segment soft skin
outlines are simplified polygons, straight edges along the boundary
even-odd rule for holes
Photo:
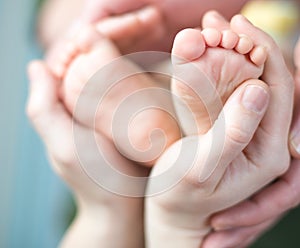
[[[83,138],[77,145],[89,152],[89,159],[91,166],[100,165],[96,155],[99,154],[89,145],[89,141],[84,138],[89,137],[90,133],[96,136],[98,142],[101,142],[104,153],[108,155],[116,168],[120,169],[123,173],[134,176],[146,176],[149,171],[122,157],[119,153],[107,138],[91,129],[74,121],[63,104],[58,97],[58,90],[59,82],[43,62],[39,61],[31,62],[29,67],[30,89],[30,94],[27,107],[27,113],[32,123],[44,142],[54,169],[69,186],[74,192],[78,208],[78,213],[75,220],[69,229],[61,244],[61,247],[97,247],[101,246],[114,248],[115,247],[142,248],[144,243],[143,239],[143,199],[121,196],[103,189],[93,181],[83,170],[80,163],[76,149],[74,145],[74,137],[73,128],[76,129],[77,135]],[[122,187],[127,187],[127,182],[119,181]]]
[[[189,139],[185,139],[171,147],[158,162],[151,174],[157,175],[173,162],[175,156],[170,154],[179,150],[187,145],[191,147],[194,142],[199,144],[198,155],[193,167],[186,174],[183,179],[168,191],[163,192],[147,199],[146,207],[147,235],[147,241],[150,246],[158,247],[162,240],[168,240],[170,246],[180,247],[184,244],[190,247],[199,247],[202,243],[202,238],[209,230],[208,220],[210,214],[234,205],[239,201],[248,197],[277,177],[283,174],[289,167],[290,159],[288,144],[288,135],[292,113],[294,86],[292,77],[285,64],[279,48],[267,34],[256,28],[243,17],[239,15],[233,18],[231,22],[231,29],[239,34],[243,34],[254,38],[254,45],[264,44],[268,56],[261,79],[269,86],[270,101],[266,113],[254,111],[251,120],[250,115],[235,115],[239,108],[236,94],[232,95],[224,106],[225,130],[224,149],[218,155],[218,147],[214,146],[211,149],[212,159],[205,157],[203,149],[207,147],[210,141],[211,134],[218,130],[221,120],[217,121],[208,135],[197,136]],[[230,24],[220,16],[210,12],[204,17],[203,26],[213,28],[230,28]],[[219,158],[217,165],[213,162],[215,158]],[[178,239],[171,239],[175,232]],[[149,184],[149,192],[155,185]],[[218,243],[218,247],[224,247],[224,243]],[[241,93],[246,89],[240,85]],[[186,149],[188,159],[190,150]],[[236,108],[229,110],[233,104]],[[258,103],[254,96],[253,102]],[[259,82],[250,80],[254,84]]]
[[[221,212],[212,217],[211,222],[216,231],[207,237],[203,247],[207,248],[224,247],[219,244],[224,244],[229,247],[245,247],[254,241],[267,230],[271,227],[289,210],[299,205],[300,201],[299,181],[300,175],[300,158],[296,148],[299,144],[300,136],[298,131],[300,127],[299,107],[300,87],[300,39],[294,51],[294,62],[296,69],[294,74],[295,84],[295,107],[291,133],[290,138],[290,150],[293,156],[290,168],[287,173],[277,179],[277,181],[249,199],[227,210]]]
[[[210,9],[214,9],[222,13],[228,18],[239,12],[242,7],[248,0],[228,0],[225,6],[223,2],[216,0],[209,1],[203,0],[190,0],[186,1],[178,0],[116,0],[112,1],[108,0],[67,0],[63,2],[58,0],[49,0],[46,4],[41,13],[40,19],[39,32],[40,39],[45,47],[50,47],[52,43],[63,36],[69,28],[72,22],[75,22],[72,29],[80,26],[82,22],[87,23],[94,23],[99,21],[103,18],[132,11],[145,6],[152,5],[156,6],[163,14],[164,18],[161,24],[164,31],[161,36],[149,43],[151,33],[147,35],[147,39],[141,39],[139,43],[135,45],[135,50],[157,50],[170,51],[174,37],[179,30],[189,27],[195,27],[199,25],[202,15]],[[131,47],[127,47],[124,51],[128,52],[132,51]],[[81,16],[79,20],[75,17]],[[67,15],[64,13],[70,13]]]

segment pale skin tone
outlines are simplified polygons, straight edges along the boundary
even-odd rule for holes
[[[186,1],[176,0],[168,1],[170,0],[116,0],[112,1],[108,0],[64,0],[64,2],[57,0],[50,0],[43,10],[39,23],[40,39],[45,47],[51,47],[56,40],[62,38],[73,22],[78,24],[73,24],[73,28],[79,25],[78,21],[81,23],[95,23],[106,17],[113,16],[133,11],[139,8],[152,5],[156,6],[163,14],[164,18],[161,27],[163,31],[159,37],[150,33],[147,34],[147,39],[141,39],[135,44],[134,48],[130,46],[121,49],[122,53],[127,53],[139,50],[151,50],[170,51],[173,40],[177,32],[186,27],[194,27],[198,26],[202,15],[207,11],[211,9],[215,9],[225,14],[226,17],[230,18],[233,14],[238,13],[241,8],[248,0],[228,0],[226,6],[221,2],[217,0],[208,1],[204,0],[190,0]],[[66,12],[70,17],[66,18]],[[185,11],[181,11],[184,7]],[[55,23],[59,20],[59,24]],[[79,20],[75,17],[80,17]]]
[[[259,211],[258,212],[259,208],[256,208],[253,212],[257,218],[257,222],[248,228],[242,228],[235,232],[220,232],[221,235],[216,238],[221,238],[222,243],[225,241],[223,240],[228,240],[229,242],[233,240],[241,242],[245,240],[243,236],[249,236],[249,233],[254,235],[251,236],[256,236],[262,230],[266,228],[270,223],[275,221],[268,221],[264,224],[258,225],[255,224],[259,224],[266,219],[269,219],[268,215],[271,212],[265,213],[261,211],[262,215],[258,215]],[[291,190],[286,190],[284,194],[269,194],[273,201],[277,199],[283,199],[283,196],[289,195],[291,200],[288,200],[284,209],[288,209],[290,205],[292,206],[298,202],[297,198],[294,194],[290,194]],[[235,225],[240,226],[247,226],[251,225],[251,220],[253,220],[252,216],[250,213],[249,217],[245,219],[245,221],[239,223],[239,220],[236,220]],[[231,226],[235,226],[227,220],[232,220],[232,214],[230,214],[234,212],[230,212],[226,215],[225,213],[225,221],[223,225],[224,227]],[[273,211],[272,212],[273,216],[277,216],[277,215],[282,213],[282,210],[278,209]],[[243,207],[238,208],[245,213],[249,210]],[[217,225],[213,223],[216,228],[222,228],[219,221]],[[296,182],[298,181],[296,177],[292,177],[292,181]],[[297,129],[297,123],[295,119],[294,129]],[[299,157],[298,153],[293,150],[295,155]],[[216,236],[215,235],[209,240],[214,240]],[[249,220],[249,224],[246,223],[247,220]],[[230,238],[234,236],[237,239]],[[226,218],[227,222],[228,225],[226,225]],[[268,192],[266,190],[266,195]],[[216,247],[215,245],[211,247]],[[293,202],[292,204],[289,202]],[[291,172],[292,174],[292,169]],[[211,246],[206,246],[209,247]]]
[[[106,136],[111,142],[115,144],[120,152],[129,159],[136,161],[147,166],[152,166],[159,155],[173,143],[180,138],[180,128],[172,116],[175,116],[171,100],[168,96],[163,98],[150,91],[138,96],[139,91],[155,88],[164,90],[164,86],[156,82],[153,78],[126,59],[119,62],[113,62],[122,55],[116,45],[108,39],[104,39],[103,35],[112,38],[118,42],[124,42],[124,36],[132,43],[141,36],[140,30],[153,33],[162,17],[155,8],[146,8],[130,14],[106,20],[95,26],[88,26],[82,29],[79,34],[69,39],[57,52],[57,56],[48,61],[49,66],[58,78],[62,78],[61,98],[69,112],[73,113],[75,120],[84,125],[91,126],[95,117],[95,129]],[[135,110],[130,102],[126,103],[126,97],[136,94],[139,99],[134,99],[148,108],[135,114]],[[90,79],[99,69],[101,77],[94,85],[98,85],[98,89],[84,90]],[[116,112],[120,107],[125,108],[131,119],[114,120]],[[76,112],[77,103],[80,96],[86,99],[81,107],[86,110],[84,114]],[[111,74],[107,65],[113,68],[115,80],[111,85],[102,86],[112,78]],[[164,135],[157,136],[149,139],[151,132],[155,129],[159,129]],[[108,29],[105,33],[104,28],[113,22],[117,24],[115,29]],[[96,113],[91,106],[94,102],[99,104]],[[137,71],[141,73],[127,77]],[[124,137],[123,132],[129,137]],[[121,80],[124,76],[128,78]],[[112,128],[116,124],[116,129]],[[120,133],[120,129],[125,130]]]
[[[264,56],[265,55],[259,56],[257,56],[257,51],[261,51],[251,43],[247,37],[246,38],[246,43],[245,40],[245,36],[244,36],[239,39],[236,38],[236,34],[227,35],[229,34],[227,32],[225,36],[222,32],[218,32],[217,33],[215,29],[207,29],[202,32],[203,37],[201,38],[205,39],[206,43],[211,45],[212,46],[220,45],[227,49],[231,48],[230,46],[242,54],[244,54],[249,53],[251,60],[252,58],[252,63],[258,67],[256,74],[254,72],[254,75],[259,76],[261,68],[258,68],[263,64]],[[227,92],[223,92],[225,96],[229,93]],[[222,39],[218,39],[221,35]],[[232,40],[237,40],[233,43]],[[227,44],[232,44],[231,43],[235,45],[229,45]],[[182,55],[180,53],[176,55]],[[202,122],[198,120],[200,124]],[[219,42],[221,44],[216,44]],[[176,52],[176,47],[174,49]],[[240,43],[242,43],[242,47],[241,45]],[[187,59],[189,58],[184,58]]]
[[[29,73],[32,80],[32,87],[30,99],[28,105],[28,113],[33,123],[44,139],[55,169],[69,184],[75,192],[79,208],[79,214],[62,242],[62,247],[80,245],[79,241],[86,245],[87,239],[91,248],[103,243],[103,237],[109,233],[113,237],[118,236],[119,238],[106,239],[106,247],[113,246],[118,246],[119,242],[128,247],[139,247],[144,237],[136,230],[142,226],[142,218],[138,218],[142,212],[142,199],[134,199],[117,196],[98,188],[81,170],[72,145],[71,121],[69,113],[73,113],[71,103],[67,101],[67,93],[74,92],[66,87],[80,87],[95,70],[92,66],[99,57],[97,66],[101,67],[119,55],[118,51],[111,42],[90,28],[86,28],[79,36],[74,38],[73,44],[68,43],[67,47],[76,48],[75,50],[71,49],[57,61],[66,67],[70,67],[69,71],[56,71],[56,78],[44,64],[37,62],[31,65]],[[117,156],[116,163],[129,174],[140,175],[145,175],[147,171],[136,168],[136,164],[125,159],[110,145],[111,141],[100,131],[96,133],[105,145],[107,153],[113,157]],[[79,117],[75,117],[75,123],[83,133],[92,131],[92,125]],[[253,50],[252,43],[247,44],[245,48],[238,48],[238,41],[236,47],[242,54]],[[113,232],[109,232],[116,221],[120,221],[125,225],[121,225]],[[114,205],[122,207],[113,213],[108,210]],[[58,79],[66,77],[62,88]],[[138,81],[146,84],[150,88],[147,78]],[[79,71],[82,67],[91,69],[91,71]],[[209,31],[207,35],[207,43],[211,42]],[[103,221],[113,225],[99,225]],[[76,78],[82,79],[76,86]],[[124,231],[127,225],[132,229]],[[107,59],[103,61],[103,54]],[[221,39],[223,45],[225,39]],[[84,52],[79,54],[78,50]],[[43,84],[38,83],[43,80]],[[61,140],[66,141],[61,144]],[[130,217],[135,212],[135,216]],[[51,122],[51,128],[48,127]],[[121,231],[123,235],[119,236]]]
[[[74,129],[82,139],[79,147],[90,154],[89,161],[93,165],[99,164],[96,154],[100,153],[92,147],[84,137],[95,134],[98,142],[102,144],[102,152],[108,155],[114,167],[127,175],[136,177],[148,175],[150,171],[123,157],[114,145],[109,134],[101,126],[94,134],[93,123],[86,120],[86,110],[83,116],[72,116],[77,96],[75,92],[87,82],[91,74],[120,55],[116,46],[108,39],[102,35],[93,27],[87,27],[77,36],[65,44],[66,52],[61,50],[56,62],[48,61],[48,65],[40,61],[34,62],[29,66],[29,75],[31,82],[31,87],[27,110],[28,115],[45,143],[53,166],[56,171],[68,184],[73,190],[78,206],[78,214],[61,243],[61,247],[97,247],[101,246],[108,247],[143,247],[143,198],[139,197],[135,198],[122,196],[104,190],[91,180],[81,167],[81,162],[77,156],[78,152],[74,146]],[[109,109],[120,102],[124,96],[130,95],[131,91],[154,86],[152,80],[146,74],[128,79],[125,86],[129,91],[122,89],[117,90],[108,96],[114,101],[106,103],[104,109]],[[120,18],[121,23],[128,22],[128,28],[133,28],[140,12],[133,14],[133,19],[126,16]],[[121,61],[121,69],[130,72],[133,64],[128,61]],[[123,188],[129,187],[126,181],[118,183]],[[111,35],[116,39],[118,32],[111,32],[107,35]],[[87,110],[91,107],[88,101],[83,107]],[[62,70],[57,70],[56,64],[61,64]],[[137,22],[149,28],[148,23]],[[168,127],[169,130],[173,130],[177,127]],[[136,38],[133,32],[132,39]],[[89,68],[83,71],[82,68]],[[163,121],[167,121],[164,116]],[[114,174],[109,176],[113,178]]]
[[[47,146],[49,154],[55,169],[72,188],[74,190],[79,209],[79,213],[76,219],[62,243],[62,247],[69,247],[75,244],[79,247],[87,245],[90,247],[97,247],[100,243],[106,247],[142,247],[143,241],[142,226],[143,204],[141,198],[129,198],[119,196],[101,189],[99,186],[92,182],[82,170],[74,150],[72,127],[72,119],[63,103],[59,101],[57,93],[59,83],[43,63],[37,62],[31,65],[29,72],[32,81],[31,90],[31,94],[28,105],[28,113],[33,123],[43,138]],[[105,150],[103,152],[110,155],[114,159],[116,166],[121,167],[123,172],[130,175],[137,176],[143,176],[147,175],[147,171],[122,157],[108,139],[100,133],[96,133],[97,137],[104,145]],[[81,131],[83,135],[94,131],[90,127],[75,121],[76,129]],[[97,160],[91,158],[92,164],[97,164]],[[108,232],[112,237],[107,239]],[[92,148],[84,147],[88,150],[92,150]],[[111,232],[112,228],[116,231]],[[127,187],[125,183],[123,187]],[[113,213],[110,209],[114,209]]]
[[[129,161],[119,154],[109,140],[100,133],[95,133],[90,127],[83,125],[72,119],[63,103],[59,100],[58,93],[60,83],[45,64],[41,61],[31,62],[29,67],[30,87],[30,94],[27,107],[28,116],[45,143],[48,153],[54,169],[72,189],[74,193],[78,208],[78,213],[73,223],[69,229],[62,242],[60,247],[99,247],[100,244],[106,247],[134,247],[138,248],[143,247],[143,199],[139,198],[123,197],[103,189],[93,182],[82,169],[75,150],[74,143],[74,136],[72,128],[76,127],[77,133],[83,137],[88,136],[91,132],[96,135],[97,141],[101,141],[102,145],[103,151],[111,157],[114,166],[122,169],[123,173],[134,176],[147,176],[148,170]],[[90,161],[93,165],[98,164],[97,160],[97,156],[90,156]],[[82,145],[89,151],[93,150],[83,138]],[[127,187],[125,182],[119,182],[122,187]],[[96,150],[90,154],[97,154]]]
[[[235,88],[245,81],[251,79],[258,79],[262,74],[266,57],[266,52],[262,46],[255,47],[251,39],[246,36],[240,36],[228,29],[220,30],[212,28],[206,28],[201,31],[193,29],[187,29],[181,32],[176,36],[172,52],[174,77],[172,81],[172,90],[184,103],[175,104],[182,128],[187,135],[200,134],[206,133],[211,127],[217,118],[224,104]],[[188,122],[195,118],[197,130],[193,130],[191,123]],[[191,110],[192,114],[184,108],[183,104],[186,104]],[[175,79],[179,74],[179,80]]]
[[[218,132],[222,122],[222,115],[206,134],[199,135],[204,129],[198,128],[199,134],[195,136],[191,136],[173,145],[161,158],[153,169],[152,174],[158,174],[167,166],[173,163],[175,155],[183,146],[193,147],[193,142],[199,142],[198,159],[182,180],[169,190],[146,199],[147,244],[151,247],[159,247],[163,240],[168,247],[200,247],[206,234],[210,231],[209,218],[213,213],[229,207],[245,199],[270,182],[277,176],[285,172],[289,164],[289,153],[287,144],[289,124],[286,120],[291,120],[292,109],[293,81],[285,65],[279,49],[271,38],[261,31],[255,28],[243,17],[237,16],[232,20],[232,24],[239,25],[240,29],[237,33],[241,34],[243,29],[251,30],[250,34],[256,37],[253,50],[263,43],[268,54],[272,52],[272,56],[268,57],[261,77],[265,82],[257,80],[245,80],[244,84],[240,85],[237,91],[230,96],[223,109],[225,121],[225,128],[224,147],[218,152],[218,142],[210,147],[210,135]],[[229,83],[232,79],[230,72],[235,69],[229,61],[234,60],[240,61],[242,55],[226,57],[228,50],[223,51],[219,48],[208,48],[206,53],[204,44],[198,49],[186,49],[187,39],[191,47],[208,39],[198,30],[185,30],[176,37],[174,44],[173,52],[187,60],[185,61],[174,60],[179,69],[184,65],[184,71],[188,73],[188,68],[196,64],[200,72],[200,76],[194,73],[188,78],[184,78],[187,85],[196,84],[203,72],[216,85],[218,92],[218,84]],[[230,27],[228,22],[215,12],[210,12],[203,18],[203,27],[215,29],[214,25],[221,31]],[[214,56],[214,69],[213,74],[207,65],[199,62],[211,57],[205,56],[215,49],[218,56]],[[258,56],[249,56],[252,61],[261,61],[257,65],[261,66],[266,57],[261,49]],[[278,77],[273,78],[267,71],[273,71],[277,68],[281,68],[280,74],[283,81],[278,82]],[[244,110],[251,110],[244,116],[237,116],[234,111],[239,109],[239,102],[243,104]],[[221,40],[219,44],[229,44],[237,38],[233,36],[225,36],[225,41]],[[183,89],[185,94],[189,89],[181,86],[174,88],[178,91]],[[231,104],[237,106],[235,110],[227,111]],[[197,125],[201,127],[201,119],[196,119]],[[268,89],[265,83],[269,86],[270,99],[268,98]],[[250,102],[243,102],[246,95]],[[195,98],[188,98],[187,105]],[[221,134],[216,135],[218,140],[222,138]],[[281,101],[282,94],[278,93],[283,93],[286,97]],[[210,150],[212,157],[206,157]],[[156,185],[149,184],[149,190]],[[221,242],[218,247],[226,247]],[[186,161],[190,155],[187,150]],[[230,81],[226,81],[226,72]],[[275,163],[279,164],[277,168],[273,167]],[[223,62],[222,55],[227,59]],[[221,67],[217,68],[219,60]],[[242,70],[240,77],[244,78]],[[253,75],[258,76],[256,70]],[[265,106],[269,100],[269,107]],[[197,111],[197,116],[202,116]],[[282,102],[279,108],[278,102]],[[184,152],[179,156],[185,156]],[[246,88],[251,90],[245,92]],[[227,64],[231,64],[229,68]],[[280,155],[276,155],[279,151]]]
[[[142,227],[142,218],[138,217],[142,215],[142,199],[135,199],[118,196],[103,190],[93,183],[81,169],[74,150],[72,135],[72,120],[65,106],[60,100],[58,95],[60,83],[47,67],[46,65],[40,62],[35,62],[30,66],[29,73],[32,82],[31,87],[31,93],[28,105],[28,114],[36,128],[46,143],[49,154],[55,169],[73,189],[75,193],[79,208],[79,214],[61,244],[62,247],[80,247],[88,245],[90,247],[96,247],[101,244],[107,247],[141,247],[143,242]],[[120,156],[108,139],[99,132],[97,135],[97,139],[101,140],[105,148],[104,152],[111,155],[114,159],[117,166],[127,173],[136,176],[146,175],[148,172],[136,166],[136,164],[129,161]],[[76,130],[81,130],[83,137],[86,133],[93,132],[92,128],[84,123],[80,123],[75,120]],[[254,121],[253,126],[259,119],[260,115],[254,115]],[[253,84],[257,84],[264,88],[267,87],[259,82],[254,81]],[[234,110],[237,112],[243,112],[243,108]],[[113,212],[109,211],[112,207],[116,210]],[[107,234],[111,234],[111,238],[107,238]],[[116,222],[119,228],[114,228]],[[92,149],[84,146],[86,150]],[[92,159],[93,163],[98,162]],[[109,224],[101,225],[104,222]],[[236,104],[234,100],[232,104]]]
[[[159,33],[159,24],[162,19],[161,13],[155,8],[148,7],[129,14],[104,20],[96,25],[96,29],[92,27],[83,28],[77,35],[69,39],[57,52],[57,56],[48,62],[56,76],[63,79],[62,98],[70,113],[74,113],[78,99],[84,87],[88,82],[91,76],[95,74],[99,69],[120,56],[120,52],[113,44],[103,40],[99,32],[115,40],[119,46],[124,45],[124,37],[127,44],[134,43],[146,32]],[[225,77],[214,83],[217,88],[217,92],[212,92],[210,97],[202,95],[206,98],[204,103],[196,96],[178,82],[173,82],[174,93],[178,94],[182,99],[185,94],[190,99],[188,104],[196,116],[199,131],[195,133],[205,133],[217,117],[225,101],[238,85],[248,79],[258,79],[262,72],[264,61],[266,56],[262,47],[254,47],[253,43],[249,37],[245,36],[240,37],[230,30],[205,29],[195,37],[189,42],[189,35],[179,34],[176,39],[182,39],[182,42],[175,42],[173,55],[193,60],[188,53],[183,55],[177,43],[188,43],[191,50],[203,53],[205,45],[212,47],[223,47],[224,58],[234,55],[235,59],[230,60],[222,70],[227,71],[236,67],[236,71],[231,70],[232,74],[225,73]],[[133,147],[129,149],[127,142],[119,142],[123,138],[114,134],[111,130],[114,113],[125,98],[136,91],[153,87],[162,87],[145,74],[144,75],[132,77],[128,80],[124,80],[111,90],[100,105],[100,110],[96,114],[96,129],[105,135],[116,144],[122,154],[128,158],[150,166],[154,164],[157,157],[151,157],[143,152],[139,153],[135,151],[148,149],[153,141],[158,148],[160,139],[150,140],[146,137],[155,129],[163,130],[165,142],[164,150],[180,138],[180,131],[174,119],[170,117],[170,113],[154,109],[141,112],[134,119],[128,132],[129,140]],[[163,101],[149,92],[149,103],[146,102],[145,94],[141,100],[147,106],[157,106],[163,109],[173,109],[165,106],[172,105],[170,98]],[[73,114],[76,120],[87,125],[92,122],[95,112],[83,115]],[[97,95],[93,92],[85,92],[87,100],[85,109],[89,109],[93,100],[101,99],[101,95]],[[203,91],[207,83],[199,76],[196,80],[198,91]],[[208,58],[193,64],[199,67],[199,63],[204,63],[208,69],[207,61],[214,63],[212,59]],[[243,63],[245,73],[238,77],[234,77],[237,72]],[[177,111],[177,115],[183,120],[189,119],[184,115],[185,111]],[[191,130],[184,130],[189,126],[182,123],[183,130],[189,135],[193,134]],[[219,54],[217,48],[212,51],[211,57]],[[197,42],[205,40],[203,47],[197,46]],[[238,56],[238,54],[244,54],[250,57],[248,62],[245,56]],[[122,123],[125,127],[129,121],[123,119]],[[111,75],[107,75],[107,79],[103,75],[101,80],[107,80]],[[216,96],[221,98],[218,106]],[[151,120],[151,125],[143,120]],[[205,108],[209,109],[210,117]],[[231,82],[225,81],[234,78]],[[126,71],[131,71],[129,66]],[[205,91],[210,91],[208,86]],[[192,29],[185,32],[193,32]],[[161,154],[162,150],[155,154]],[[201,85],[197,82],[202,80]]]
[[[299,75],[300,55],[300,41],[298,41],[294,54],[294,62],[296,69],[294,73],[295,85],[295,103],[294,118],[290,138],[292,142],[290,149],[294,158],[293,158],[289,171],[277,180],[276,183],[272,184],[262,191],[252,197],[248,200],[228,210],[223,211],[215,215],[211,220],[211,224],[217,231],[207,237],[204,246],[205,248],[222,247],[220,244],[224,244],[230,247],[245,247],[255,240],[266,230],[275,224],[286,211],[298,206],[300,201],[299,184],[300,170],[299,155],[296,150],[299,138],[299,132],[296,131],[299,130],[299,104],[297,99],[299,99],[300,79]]]

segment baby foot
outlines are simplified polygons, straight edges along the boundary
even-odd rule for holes
[[[293,93],[293,81],[287,68],[280,50],[272,39],[241,16],[236,16],[228,23],[224,22],[224,27],[230,28],[238,34],[243,34],[253,38],[254,47],[246,55],[232,50],[225,50],[223,46],[206,48],[203,44],[211,42],[205,35],[198,30],[184,31],[183,39],[176,38],[175,45],[181,45],[180,41],[184,40],[186,46],[174,46],[174,53],[184,55],[182,60],[174,56],[175,68],[173,87],[185,96],[177,84],[183,88],[188,94],[195,93],[187,87],[196,88],[200,83],[198,96],[205,100],[213,99],[215,91],[219,92],[218,88],[230,85],[232,81],[246,77],[243,70],[238,74],[229,75],[229,61],[240,57],[244,58],[242,66],[247,69],[254,67],[259,77],[267,51],[267,57],[261,77],[262,81],[255,79],[249,79],[239,86],[227,100],[222,111],[226,124],[225,132],[223,121],[216,121],[210,130],[217,133],[215,140],[219,140],[224,145],[212,145],[211,131],[206,134],[187,137],[176,143],[165,152],[151,172],[152,176],[163,175],[165,165],[175,166],[182,178],[168,190],[164,189],[154,196],[146,198],[146,229],[149,247],[159,247],[163,239],[169,247],[201,247],[202,238],[209,232],[209,218],[215,213],[235,205],[259,190],[274,179],[285,173],[290,163],[290,156],[287,144],[287,138],[291,120]],[[260,45],[264,46],[263,52],[264,56],[258,56],[259,60],[253,59],[253,49],[257,49]],[[194,96],[189,99],[182,98],[197,115],[198,102],[192,106]],[[193,164],[192,168],[185,175],[181,170],[185,164]],[[156,188],[153,181],[149,179],[147,193]],[[199,78],[190,72],[193,65],[197,66]],[[257,114],[261,116],[252,127],[249,125]],[[216,34],[211,46],[221,42],[215,37],[223,37]],[[216,90],[210,94],[208,86],[212,83]],[[259,108],[252,108],[246,97],[251,100],[254,105],[258,104]],[[209,169],[208,177],[202,177],[205,169]],[[193,143],[195,139],[195,156],[192,155]],[[265,89],[261,91],[252,90],[257,86]],[[233,101],[237,93],[241,102]],[[178,81],[183,77],[188,86]],[[190,163],[186,162],[192,157],[196,160]],[[233,78],[228,80],[219,80],[229,76]],[[266,112],[259,111],[263,105]],[[204,83],[203,92],[199,90]],[[262,104],[261,100],[266,101],[267,105]],[[177,173],[167,175],[175,177]],[[229,59],[223,54],[230,54]],[[221,132],[226,136],[224,141]],[[251,114],[247,110],[250,105]],[[180,154],[182,159],[176,160]],[[180,233],[182,238],[182,243],[180,243]],[[216,66],[212,70],[209,66]],[[229,159],[223,160],[227,155]],[[215,52],[219,57],[215,58]],[[239,71],[233,67],[233,71]],[[199,49],[198,43],[202,44]],[[215,130],[221,129],[220,133]],[[256,75],[250,74],[252,78]],[[218,157],[220,153],[222,158]]]
[[[51,49],[47,59],[52,70],[58,78],[63,78],[64,75],[69,65],[77,55],[87,52],[91,47],[99,38],[99,32],[100,33],[114,42],[118,49],[123,54],[127,54],[131,52],[135,52],[141,50],[141,49],[131,44],[136,44],[147,35],[147,42],[151,44],[151,42],[161,36],[163,31],[162,24],[162,18],[161,14],[157,8],[150,6],[137,11],[121,15],[110,17],[104,19],[93,27],[88,28],[86,27],[77,28],[72,31],[53,48]],[[95,27],[98,33],[92,31]],[[74,30],[78,31],[74,35]]]
[[[172,52],[172,58],[174,74],[172,81],[172,91],[181,101],[174,101],[179,120],[185,133],[189,135],[194,134],[202,134],[207,132],[217,118],[224,104],[228,98],[237,87],[247,80],[252,79],[258,79],[262,74],[266,57],[266,53],[263,47],[254,45],[251,39],[245,35],[240,36],[229,29],[221,31],[214,28],[207,28],[201,31],[197,29],[185,29],[178,34],[175,39]]]
[[[77,121],[92,128],[95,122],[95,129],[111,140],[125,157],[148,166],[152,165],[162,152],[180,137],[180,130],[174,118],[171,99],[165,94],[163,89],[147,74],[126,58],[121,58],[122,54],[113,42],[101,34],[94,27],[87,27],[80,33],[69,47],[60,63],[59,76],[63,76],[62,98],[67,108]],[[147,107],[142,109],[136,109],[136,105]],[[121,34],[115,36],[122,39]],[[120,114],[119,109],[125,110]]]

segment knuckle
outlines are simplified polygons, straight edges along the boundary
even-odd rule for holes
[[[290,156],[287,154],[282,155],[282,153],[280,157],[281,158],[274,160],[273,166],[271,168],[271,172],[274,177],[278,177],[281,176],[286,173],[290,166]],[[278,161],[283,161],[280,163],[278,163]],[[275,163],[275,167],[274,165]]]
[[[232,126],[227,129],[227,135],[226,133],[227,139],[230,143],[233,143],[240,146],[247,144],[250,142],[252,136],[251,135],[249,131],[236,126]]]

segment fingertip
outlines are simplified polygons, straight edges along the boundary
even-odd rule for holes
[[[209,11],[203,16],[202,21],[202,27],[204,28],[208,28],[208,27],[212,28],[216,28],[219,30],[229,29],[229,24],[228,20],[217,11],[216,10],[212,10],[210,11]]]
[[[221,216],[217,214],[217,215],[212,216],[210,220],[210,223],[213,228],[215,231],[228,230],[233,228],[233,226],[226,221],[228,219],[224,218],[221,214]]]
[[[243,93],[242,99],[242,103],[245,108],[246,109],[252,112],[259,114],[263,114],[266,110],[269,103],[270,97],[270,93],[267,85],[263,82],[262,81],[253,79],[254,80],[248,80],[247,84],[245,86]]]
[[[36,60],[34,60],[30,62],[27,67],[27,73],[29,78],[31,82],[37,80],[40,73],[43,69],[44,65],[42,61]]]
[[[39,88],[43,87],[40,85],[44,85],[46,86],[44,87],[49,87],[45,85],[51,86],[55,83],[56,86],[58,84],[54,82],[60,78],[53,72],[50,69],[45,63],[44,61],[39,60],[35,60],[31,62],[30,62],[27,69],[28,73],[28,77],[30,82],[30,87],[31,89],[35,88]]]
[[[216,10],[211,10],[207,12],[206,12],[203,17],[203,20],[204,22],[208,21],[208,22],[212,20],[213,21],[223,22],[227,22],[226,18],[222,15]]]
[[[230,24],[235,24],[242,23],[244,22],[252,25],[252,24],[245,16],[241,14],[236,14],[238,15],[234,15],[232,18],[230,22],[232,23]]]
[[[237,154],[243,150],[249,143],[252,139],[266,111],[269,104],[269,95],[261,81],[257,80],[248,80],[238,87],[235,91],[229,98],[225,104],[224,109],[224,116],[226,124],[225,128],[225,144],[223,154],[226,154],[223,160],[230,161],[230,159],[233,155],[233,151]],[[224,124],[216,122],[218,124],[213,128],[224,128]]]
[[[300,69],[300,37],[299,37],[295,48],[294,57],[294,63],[296,67],[296,68]]]
[[[32,98],[36,99],[39,99],[40,103],[46,102],[49,97],[54,95],[55,88],[57,87],[56,78],[43,61],[36,60],[31,62],[30,62],[28,66],[28,75],[30,83],[30,87],[29,91],[30,93],[30,97],[35,96]]]
[[[296,159],[300,159],[300,145],[299,140],[300,142],[299,138],[295,137],[293,137],[291,136],[289,140],[289,147],[291,156]]]

